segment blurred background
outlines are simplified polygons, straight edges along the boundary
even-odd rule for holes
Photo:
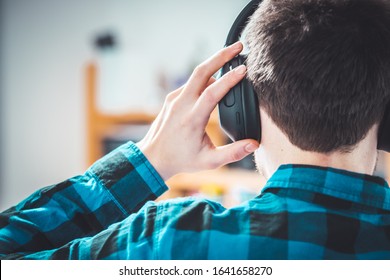
[[[1,9],[0,74],[1,128],[0,211],[8,208],[39,188],[56,183],[84,172],[93,161],[127,140],[136,141],[141,138],[161,106],[166,94],[186,81],[194,66],[221,48],[234,19],[249,0],[202,0],[194,1],[172,0],[157,1],[125,0],[0,0]],[[253,194],[252,187],[259,184],[258,174],[254,175],[252,158],[249,158],[225,174],[224,170],[188,175],[180,175],[168,183],[173,189],[166,197],[203,194],[223,200],[227,192],[232,197],[227,204],[242,200]],[[228,141],[220,131],[215,113],[208,128],[216,144],[222,144]]]

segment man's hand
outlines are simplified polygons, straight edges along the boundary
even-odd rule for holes
[[[174,175],[183,172],[192,172],[216,168],[240,160],[256,150],[259,144],[254,140],[242,140],[225,146],[215,147],[206,132],[205,128],[212,112],[218,103],[228,91],[244,78],[246,71],[245,66],[239,66],[216,81],[212,76],[227,62],[241,52],[243,47],[241,43],[237,42],[231,46],[223,49],[197,67],[186,84],[180,88],[168,94],[163,107],[144,139],[137,144],[140,149],[160,174],[165,181]]]

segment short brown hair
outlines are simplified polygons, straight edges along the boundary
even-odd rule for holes
[[[373,125],[380,122],[390,95],[390,3],[385,0],[264,0],[249,21],[246,38],[249,51],[247,61],[248,75],[259,97],[260,106],[267,112],[275,123],[288,137],[291,143],[304,150],[326,153],[334,151],[347,151],[363,139]]]

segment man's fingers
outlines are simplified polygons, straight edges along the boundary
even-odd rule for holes
[[[215,82],[216,82],[216,79],[213,77],[211,77],[206,85],[206,87],[204,88],[206,88]]]
[[[185,85],[184,85],[179,88],[173,91],[166,96],[165,101],[163,107],[152,124],[146,136],[152,137],[153,132],[157,132],[159,129],[169,108],[170,105],[178,98],[182,91]]]
[[[243,79],[246,73],[246,68],[243,64],[226,74],[207,88],[199,98],[197,102],[194,107],[195,116],[199,118],[203,122],[209,118],[209,116],[216,106],[221,99],[225,96],[227,92]]]
[[[213,159],[209,159],[213,164],[215,168],[234,162],[238,161],[244,158],[258,149],[259,145],[255,140],[249,139],[241,140],[221,147],[217,147],[213,155]]]
[[[237,42],[232,45],[221,50],[198,66],[196,67],[189,80],[186,87],[188,90],[187,94],[197,96],[201,94],[207,83],[213,74],[217,72],[223,65],[232,59],[243,50],[243,46],[241,42]]]

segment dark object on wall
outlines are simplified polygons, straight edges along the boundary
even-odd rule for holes
[[[115,48],[117,44],[115,37],[115,35],[111,33],[103,33],[95,37],[94,46],[99,50],[103,50],[111,48]]]

